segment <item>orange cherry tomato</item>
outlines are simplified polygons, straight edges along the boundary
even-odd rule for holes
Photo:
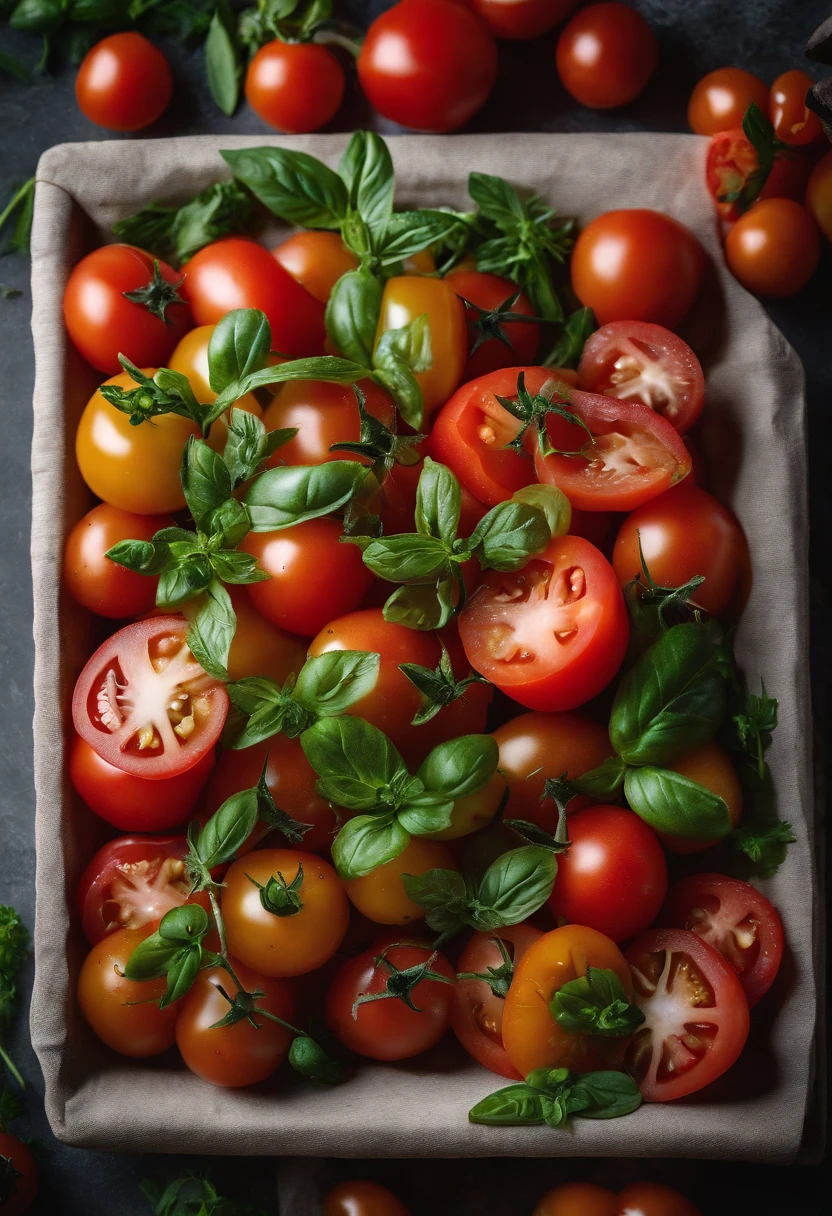
[[[344,887],[351,903],[368,919],[378,924],[393,925],[405,925],[425,918],[425,909],[411,900],[406,891],[402,879],[403,874],[418,876],[432,869],[458,870],[458,865],[449,849],[441,843],[421,837],[412,837],[408,846],[401,854],[362,877],[345,881]]]
[[[304,230],[293,235],[276,247],[272,252],[277,261],[317,300],[326,303],[336,282],[347,272],[358,268],[358,259],[345,247],[339,233],[319,230]]]
[[[331,120],[340,106],[344,94],[346,79],[341,63],[327,47],[312,42],[298,43],[275,39],[260,48],[248,66],[245,82],[245,95],[250,106],[263,121],[277,130],[288,133],[302,133],[316,131]]]
[[[813,170],[806,190],[806,205],[826,238],[832,242],[832,149],[822,157]]]
[[[250,676],[265,676],[282,683],[292,674],[297,674],[305,661],[306,649],[304,642],[296,635],[284,631],[271,623],[256,609],[245,586],[228,586],[228,590],[237,619],[237,624],[228,659],[227,667],[231,681]]]
[[[727,67],[710,72],[697,83],[692,92],[688,105],[688,121],[691,128],[697,134],[711,136],[719,132],[740,127],[747,108],[753,101],[767,115],[769,106],[769,89],[760,78],[742,69]]]
[[[172,97],[173,79],[171,68],[162,52],[137,31],[114,33],[96,43],[87,53],[80,65],[75,86],[76,98],[83,115],[97,125],[113,131],[133,132],[149,126],[164,113]]]
[[[193,329],[182,338],[168,360],[166,366],[185,375],[198,401],[203,404],[212,404],[218,395],[210,387],[208,368],[208,347],[216,325],[201,325]],[[226,415],[214,422],[208,441],[212,449],[222,452],[227,435]],[[234,407],[260,417],[262,412],[260,405],[251,393],[234,402]]]
[[[107,936],[94,946],[83,963],[78,980],[78,1001],[82,1014],[100,1039],[120,1055],[137,1058],[145,1058],[165,1052],[174,1043],[177,1009],[174,1005],[162,1010],[155,1002],[165,994],[167,980],[137,981],[125,979],[123,972],[133,951],[157,927],[152,924],[138,930],[120,929]]]
[[[535,1208],[531,1216],[619,1216],[619,1201],[615,1193],[605,1188],[589,1182],[571,1182],[554,1188],[541,1198]]]
[[[701,1216],[699,1209],[689,1200],[676,1190],[661,1183],[645,1182],[636,1182],[625,1188],[619,1195],[615,1216]]]
[[[734,765],[727,753],[716,742],[710,742],[668,767],[674,771],[703,786],[724,800],[727,806],[732,829],[736,828],[741,821],[743,806],[743,796],[742,787]],[[659,834],[667,848],[676,853],[695,853],[708,848],[718,841],[689,841],[676,837]]]
[[[423,395],[425,418],[447,401],[461,382],[467,359],[467,332],[464,306],[456,294],[452,284],[445,280],[418,275],[401,275],[388,280],[383,294],[375,345],[386,331],[405,327],[422,315],[427,315],[431,338],[432,364],[428,371],[414,373]]]
[[[322,1216],[409,1216],[409,1209],[391,1192],[387,1188],[368,1180],[357,1180],[340,1183],[329,1192],[324,1200]]]
[[[823,135],[823,129],[819,116],[806,107],[806,97],[814,83],[808,74],[798,69],[792,69],[778,76],[771,87],[770,96],[770,114],[776,137],[784,143],[797,146],[807,146]]]
[[[794,295],[804,287],[816,269],[820,258],[820,240],[817,226],[809,211],[802,205],[789,199],[766,199],[758,202],[734,224],[726,239],[725,250],[728,265],[734,275],[748,290],[765,297],[784,298]]]
[[[645,88],[655,69],[658,57],[658,48],[655,36],[645,19],[634,9],[625,4],[608,2],[588,5],[573,16],[559,36],[556,51],[557,70],[564,88],[580,103],[590,108],[607,109],[625,105],[635,99]]]

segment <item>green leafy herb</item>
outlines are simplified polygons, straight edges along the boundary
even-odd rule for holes
[[[152,1207],[154,1216],[267,1216],[264,1210],[240,1200],[223,1198],[212,1183],[206,1176],[189,1173],[184,1177],[173,1180],[164,1185],[155,1180],[143,1179],[139,1188]]]
[[[630,1036],[644,1022],[645,1016],[637,1006],[629,1002],[620,979],[613,970],[587,967],[586,974],[561,986],[555,993],[549,1006],[555,1021],[570,1034],[586,1034],[615,1037]]]
[[[736,830],[733,837],[736,848],[746,856],[752,864],[753,872],[763,877],[769,877],[775,873],[785,858],[788,845],[797,842],[789,823],[782,821],[775,821],[761,828],[745,827]]]
[[[34,199],[36,180],[33,176],[17,188],[7,204],[0,214],[0,235],[10,221],[14,221],[10,238],[1,253],[15,253],[25,256],[29,255],[32,222],[34,210]]]
[[[194,254],[207,245],[226,236],[249,231],[253,221],[253,197],[236,180],[214,183],[181,207],[152,201],[135,214],[113,224],[113,232],[121,241],[147,249],[179,265],[186,263]]]
[[[204,950],[202,944],[211,927],[210,920],[204,908],[197,904],[186,904],[171,910],[163,916],[157,931],[139,943],[130,956],[124,970],[125,978],[141,982],[166,977],[168,986],[159,1001],[159,1008],[165,1009],[188,992],[202,967],[216,965],[217,957],[213,952]]]
[[[624,791],[629,806],[656,831],[667,836],[710,843],[721,839],[731,831],[731,821],[726,801],[706,787],[677,772],[649,766],[628,768],[624,783]]]
[[[588,339],[597,328],[594,312],[588,308],[579,308],[567,317],[552,349],[543,362],[543,366],[559,368],[578,368],[584,347]]]
[[[742,125],[744,133],[757,156],[757,167],[747,175],[738,172],[736,186],[718,195],[718,203],[733,204],[737,214],[744,214],[759,197],[770,175],[776,160],[794,156],[794,150],[776,138],[773,125],[768,117],[753,101],[745,112]]]
[[[627,765],[617,756],[613,756],[594,769],[570,780],[576,792],[603,802],[614,801],[622,788],[627,770]]]
[[[468,1115],[471,1122],[499,1126],[546,1124],[551,1127],[564,1126],[573,1114],[585,1118],[611,1118],[623,1116],[637,1109],[641,1103],[641,1094],[635,1082],[625,1073],[609,1071],[574,1074],[565,1069],[550,1069],[542,1068],[530,1073],[525,1082],[504,1087],[475,1105]]]
[[[5,1036],[10,1029],[17,1002],[17,978],[29,949],[29,933],[15,909],[7,905],[0,905],[0,1036]],[[20,1087],[26,1087],[22,1075],[0,1043],[0,1060]]]
[[[327,515],[344,508],[357,493],[367,474],[367,468],[355,461],[331,461],[317,466],[285,466],[267,470],[253,484],[246,495],[245,501],[254,533],[275,531]]]
[[[588,426],[569,404],[571,389],[565,383],[553,381],[545,386],[539,393],[532,395],[525,387],[525,372],[519,372],[516,397],[509,398],[496,395],[496,400],[515,418],[522,424],[517,434],[506,446],[513,449],[519,454],[525,455],[525,434],[531,428],[536,435],[540,452],[543,456],[555,454],[574,456],[585,456],[587,446],[596,442]],[[564,452],[554,447],[548,438],[547,420],[550,415],[557,415],[586,433],[587,439],[581,448]]]
[[[236,34],[236,20],[229,3],[225,0],[218,0],[210,25],[205,47],[206,70],[209,87],[212,97],[224,114],[231,116],[236,109],[239,101],[242,74],[242,61]]]
[[[438,666],[434,670],[412,663],[399,664],[399,668],[424,697],[426,703],[416,712],[411,724],[415,726],[424,724],[433,719],[443,708],[464,696],[468,689],[477,684],[487,684],[485,677],[473,672],[461,680],[456,679],[447,649],[440,638],[441,654]]]
[[[274,214],[288,222],[305,227],[340,230],[346,220],[349,208],[349,195],[346,185],[339,175],[309,154],[276,147],[262,147],[222,151],[221,154],[235,176]]]
[[[679,587],[657,585],[650,572],[644,556],[640,532],[637,533],[641,573],[628,583],[624,589],[625,599],[633,628],[651,640],[675,623],[691,620],[700,623],[705,617],[705,612],[695,601],[695,593],[705,580],[703,575],[695,575]]]

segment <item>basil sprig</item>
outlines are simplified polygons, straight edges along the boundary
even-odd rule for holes
[[[580,416],[569,404],[571,391],[569,386],[562,382],[551,381],[535,394],[531,394],[525,386],[525,372],[519,372],[516,396],[510,398],[496,395],[496,400],[522,424],[516,435],[506,446],[515,450],[521,455],[525,455],[525,435],[530,429],[536,436],[541,455],[546,456],[558,454],[578,457],[584,455],[587,445],[595,442],[592,432]],[[554,413],[584,432],[587,437],[582,447],[567,451],[562,451],[551,444],[547,428],[547,418]]]
[[[540,1068],[529,1074],[525,1083],[518,1083],[502,1088],[476,1104],[469,1113],[470,1122],[496,1126],[532,1125],[545,1124],[554,1128],[565,1125],[572,1115],[596,1119],[616,1118],[631,1113],[639,1107],[642,1099],[638,1086],[626,1072],[600,1071],[577,1075],[564,1068],[556,1069]]]
[[[463,697],[469,688],[477,684],[488,684],[488,680],[477,673],[472,672],[460,681],[456,679],[451,660],[444,642],[440,639],[441,655],[435,670],[413,663],[404,663],[399,665],[400,670],[418,690],[425,699],[425,704],[416,712],[411,724],[415,726],[424,724],[431,720],[446,706]]]
[[[167,977],[167,989],[158,1002],[161,1009],[166,1008],[189,991],[200,969],[217,965],[220,956],[204,949],[203,942],[211,927],[210,919],[203,907],[197,904],[186,904],[170,910],[162,919],[158,930],[143,940],[132,953],[126,964],[124,974],[128,980],[146,981]]]
[[[133,215],[116,222],[112,230],[119,240],[151,251],[179,266],[185,263],[205,246],[226,236],[247,232],[253,224],[253,197],[237,181],[216,182],[181,206],[152,202]]]
[[[439,745],[431,751],[414,776],[410,773],[398,751],[384,733],[359,717],[344,716],[323,718],[304,732],[300,740],[307,759],[319,777],[315,787],[322,798],[358,814],[343,824],[332,846],[332,858],[340,875],[346,879],[357,878],[396,858],[407,846],[412,836],[428,835],[449,828],[455,801],[483,788],[495,773],[499,754],[495,740],[489,735],[468,735]]]
[[[757,168],[745,178],[739,175],[736,189],[725,191],[718,196],[717,202],[732,204],[738,214],[744,214],[759,197],[777,160],[794,156],[794,149],[777,138],[771,121],[755,102],[751,102],[745,112],[742,123],[743,132],[757,155]]]
[[[697,782],[674,771],[648,766],[628,768],[624,783],[625,796],[630,807],[656,831],[668,836],[705,842],[720,840],[731,831],[731,821],[727,805],[724,799]]]
[[[561,986],[555,993],[550,1003],[550,1010],[556,1022],[569,1033],[616,1037],[630,1036],[644,1022],[645,1016],[639,1007],[628,1001],[624,988],[617,974],[612,970],[587,967],[586,974]]]

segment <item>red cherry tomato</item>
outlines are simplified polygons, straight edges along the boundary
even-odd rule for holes
[[[622,320],[653,322],[673,329],[692,308],[702,285],[706,261],[704,250],[693,233],[668,215],[647,208],[606,212],[594,219],[579,236],[572,255],[572,285],[582,304],[593,309],[599,324]]]
[[[141,575],[120,566],[106,557],[107,551],[122,540],[130,539],[150,541],[157,530],[174,525],[169,516],[138,515],[101,503],[85,515],[71,530],[67,539],[64,556],[63,581],[73,598],[89,610],[101,616],[116,619],[139,615],[153,609],[158,579]]]
[[[701,365],[694,352],[681,338],[661,326],[648,323],[619,321],[606,325],[591,335],[584,348],[578,371],[580,387],[584,390],[646,405],[665,418],[682,434],[689,430],[701,413],[705,386]]]
[[[97,125],[113,131],[133,132],[151,125],[165,112],[172,97],[173,79],[171,69],[163,53],[138,32],[129,31],[113,34],[96,43],[86,54],[79,67],[75,88],[77,102],[84,116]]]
[[[297,674],[305,661],[305,647],[303,641],[294,634],[286,633],[269,623],[255,607],[245,586],[228,586],[237,621],[237,625],[229,654],[227,668],[232,681],[248,676],[265,676],[282,683],[292,674]]]
[[[740,127],[715,134],[709,147],[706,164],[706,180],[709,191],[716,204],[718,214],[727,222],[735,221],[747,208],[746,200],[751,186],[755,187],[760,168],[759,155]],[[802,203],[811,170],[811,161],[805,153],[792,151],[788,153],[775,152],[772,167],[757,197],[761,199],[776,198],[789,198]]]
[[[4,1216],[22,1216],[31,1209],[38,1191],[37,1167],[29,1148],[19,1139],[8,1132],[0,1131],[0,1210]]]
[[[691,931],[717,950],[734,966],[750,1007],[755,1005],[772,985],[782,960],[784,940],[782,924],[775,908],[757,889],[746,883],[724,875],[708,873],[685,877],[671,889],[660,918],[661,925]]]
[[[832,241],[832,149],[818,161],[811,174],[806,193],[806,205],[828,241]]]
[[[572,843],[568,851],[558,858],[558,873],[549,904],[555,916],[596,929],[617,942],[631,938],[651,924],[662,905],[667,891],[667,868],[663,852],[654,832],[632,811],[614,806],[591,806],[572,815],[569,820],[569,837]]]
[[[280,447],[268,462],[269,468],[284,465],[316,465],[335,460],[355,459],[368,465],[369,459],[344,451],[331,451],[332,444],[358,441],[360,433],[360,419],[356,397],[352,387],[319,381],[296,381],[280,386],[263,419],[268,431],[295,427],[299,432],[290,442]],[[365,396],[365,410],[389,428],[395,428],[396,412],[392,399],[386,391],[372,381],[366,380],[358,384]]]
[[[373,107],[384,117],[414,129],[432,132],[447,132],[462,126],[482,107],[495,83],[498,65],[496,45],[486,26],[461,4],[446,0],[402,0],[376,18],[369,28],[358,59],[359,82]]]
[[[619,1208],[618,1197],[608,1189],[589,1182],[571,1182],[559,1186],[548,1192],[538,1202],[531,1216],[619,1216]]]
[[[188,263],[188,287],[196,325],[216,324],[227,312],[242,308],[257,308],[265,313],[271,326],[272,349],[292,358],[323,355],[325,338],[323,305],[305,290],[268,251],[251,240],[239,237],[229,237],[211,244],[199,251]]]
[[[701,1216],[700,1211],[688,1199],[672,1188],[661,1183],[647,1182],[636,1182],[627,1187],[619,1194],[615,1210],[615,1216]]]
[[[515,41],[529,40],[547,32],[571,13],[576,6],[578,0],[466,0],[467,4],[482,18],[497,38]]]
[[[101,246],[80,260],[72,270],[65,289],[63,303],[64,318],[70,338],[83,357],[96,368],[111,377],[122,372],[118,356],[122,353],[140,368],[162,366],[192,323],[188,290],[182,282],[184,275],[142,250],[123,243]],[[147,290],[147,303],[130,300],[126,295]]]
[[[769,107],[769,89],[760,78],[741,69],[728,67],[710,72],[697,83],[692,92],[688,106],[688,122],[695,134],[711,136],[728,129],[741,127],[743,118],[749,105],[753,102],[767,115]]]
[[[798,69],[791,69],[779,75],[771,86],[770,97],[770,115],[776,137],[784,143],[795,146],[806,146],[823,136],[823,129],[819,116],[806,107],[806,96],[815,83],[807,73]]]
[[[769,198],[756,203],[748,212],[739,218],[727,236],[725,246],[726,259],[731,272],[747,290],[766,297],[787,298],[799,292],[814,274],[820,258],[820,239],[817,227],[810,212],[799,203],[783,198]]]
[[[274,249],[272,253],[279,263],[316,299],[326,305],[334,285],[343,274],[358,267],[358,260],[344,245],[339,233],[329,231],[303,230],[294,234]]]
[[[324,1200],[322,1216],[409,1216],[409,1211],[401,1201],[386,1188],[370,1180],[358,1180],[340,1183],[329,1192]]]
[[[695,934],[683,929],[650,929],[630,946],[625,955],[633,978],[634,998],[646,1019],[629,1043],[624,1063],[638,1083],[645,1101],[668,1101],[694,1093],[724,1073],[736,1061],[747,1039],[749,1026],[748,1004],[733,966],[711,946]]]
[[[74,735],[69,745],[68,770],[70,779],[79,796],[96,814],[122,832],[164,832],[181,825],[188,819],[214,767],[214,753],[211,749],[193,766],[175,776],[151,781],[127,772],[106,761],[80,736]]]
[[[131,775],[152,780],[177,776],[196,764],[215,745],[225,721],[229,700],[224,685],[207,675],[186,647],[187,622],[176,616],[164,616],[133,623],[115,633],[93,654],[76,683],[72,708],[75,730],[104,760]]]
[[[598,3],[582,8],[567,24],[559,36],[556,51],[557,70],[564,87],[581,104],[591,108],[607,109],[625,105],[635,99],[645,88],[655,69],[658,57],[658,46],[650,26],[636,10],[620,3]]]
[[[619,669],[627,647],[628,623],[623,599],[608,561],[588,542],[575,536],[554,538],[547,549],[514,573],[489,572],[466,604],[459,618],[460,636],[471,666],[519,703],[533,709],[558,710],[575,708],[603,690]]]
[[[516,296],[513,304],[506,311],[530,317],[534,317],[534,309],[527,295],[512,282],[496,275],[465,269],[458,269],[451,272],[445,280],[463,300],[475,305],[476,309],[465,309],[468,331],[469,353],[463,379],[467,382],[488,374],[501,368],[533,363],[539,343],[539,326],[533,322],[511,321],[501,324],[497,320],[498,336],[487,337],[492,330],[478,324],[479,317],[478,308],[492,314]]]
[[[327,47],[313,43],[291,43],[276,39],[260,48],[250,63],[245,78],[245,95],[250,106],[263,121],[277,130],[288,133],[316,132],[334,117],[342,101],[346,83],[344,72],[338,60]]]
[[[166,978],[147,981],[136,981],[125,978],[124,971],[132,953],[152,930],[152,925],[137,930],[119,929],[103,938],[90,950],[79,972],[77,995],[81,1013],[99,1038],[118,1054],[135,1058],[147,1058],[164,1052],[173,1045],[178,1010],[175,1005],[160,1010],[158,1001],[166,991]]]

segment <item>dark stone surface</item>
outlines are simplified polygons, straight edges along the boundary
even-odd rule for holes
[[[813,29],[829,14],[830,0],[642,0],[636,5],[652,23],[660,42],[660,65],[653,83],[634,104],[615,112],[586,112],[570,99],[555,77],[552,34],[531,45],[503,45],[498,85],[471,130],[686,130],[685,109],[690,87],[703,72],[728,64],[743,66],[770,80],[789,67],[806,66],[802,50]],[[34,867],[31,744],[32,691],[31,597],[28,553],[30,408],[33,375],[29,322],[28,263],[20,257],[0,259],[0,284],[22,289],[22,298],[0,301],[0,394],[3,428],[0,486],[0,686],[3,696],[0,744],[0,901],[14,904],[32,925]],[[275,1163],[267,1160],[196,1160],[94,1154],[57,1145],[47,1128],[38,1099],[40,1073],[29,1045],[24,1010],[10,1044],[31,1089],[19,1133],[39,1139],[43,1198],[37,1210],[69,1216],[135,1216],[149,1211],[136,1186],[141,1177],[208,1165],[224,1192],[273,1206]],[[811,431],[813,656],[818,751],[825,754],[828,737],[829,627],[830,589],[822,558],[832,550],[828,501],[832,367],[829,360],[829,250],[820,273],[798,298],[770,307],[771,315],[800,353],[807,371]],[[719,1216],[739,1210],[807,1216],[822,1210],[814,1190],[822,1183],[821,1170],[757,1168],[726,1164],[626,1162],[599,1167],[612,1186],[640,1176],[680,1180],[706,1212]],[[72,68],[64,67],[53,77],[36,77],[29,86],[0,75],[0,198],[8,198],[12,183],[32,175],[40,152],[54,143],[109,137],[86,121],[74,105]],[[415,1211],[460,1212],[466,1180],[481,1177],[494,1197],[505,1186],[504,1198],[491,1209],[522,1216],[509,1197],[512,1177],[535,1179],[541,1191],[564,1178],[594,1176],[593,1163],[491,1162],[484,1165],[396,1163],[337,1166],[339,1176],[376,1173],[413,1198]],[[230,120],[214,109],[203,80],[202,55],[167,46],[175,70],[176,94],[167,115],[149,135],[263,131],[262,123],[244,107]],[[336,124],[350,130],[373,121],[354,86]],[[34,64],[39,53],[32,38],[2,29],[0,46]],[[359,21],[390,6],[378,0],[356,0],[338,7]],[[761,487],[776,509],[777,487]]]

